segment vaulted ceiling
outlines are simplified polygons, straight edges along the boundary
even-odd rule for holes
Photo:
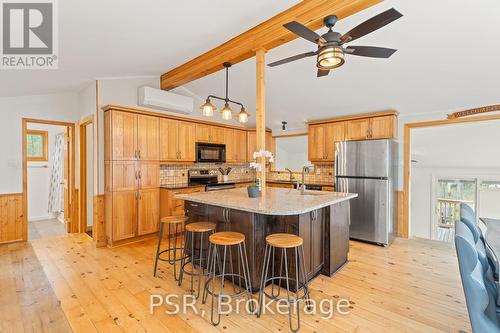
[[[500,70],[500,25],[497,18],[500,8],[500,3],[495,0],[387,0],[337,23],[335,30],[345,32],[359,23],[393,6],[405,16],[386,27],[356,41],[353,45],[368,45],[392,47],[399,50],[389,60],[371,59],[352,56],[347,58],[346,64],[329,76],[319,79],[315,75],[315,60],[310,58],[267,70],[267,126],[278,129],[282,120],[288,121],[290,128],[300,128],[308,120],[392,108],[399,110],[403,115],[444,111],[455,111],[488,104],[498,104],[498,74]],[[65,91],[77,91],[97,77],[158,75],[183,63],[267,19],[298,2],[290,0],[276,1],[257,0],[249,1],[228,1],[218,0],[193,2],[183,1],[88,0],[84,1],[59,1],[60,21],[60,69],[56,71],[1,71],[0,76],[0,96],[37,94]],[[255,61],[251,59],[232,68],[230,94],[232,99],[244,101],[250,113],[254,113],[255,101]],[[208,94],[223,94],[224,82],[222,71],[188,84],[178,91],[185,94],[186,90],[201,100]],[[314,44],[298,39],[268,52],[268,62],[314,49]]]

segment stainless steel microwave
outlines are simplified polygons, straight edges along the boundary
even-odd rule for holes
[[[205,163],[226,163],[226,145],[219,144],[196,143],[196,162]]]

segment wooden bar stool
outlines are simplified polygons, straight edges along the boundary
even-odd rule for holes
[[[261,317],[262,306],[265,301],[264,295],[274,301],[287,300],[289,307],[289,324],[291,331],[295,332],[300,329],[300,315],[299,302],[305,300],[306,306],[310,306],[309,292],[304,258],[303,239],[297,235],[281,233],[266,236],[266,246],[260,286],[257,316]],[[281,250],[280,266],[278,276],[274,268],[275,255],[275,250]],[[292,314],[293,306],[295,306],[297,315],[297,324],[295,329],[292,324]],[[285,284],[287,293],[286,297],[280,297],[280,288]],[[264,289],[268,283],[272,283],[271,290],[271,295]],[[289,269],[295,270],[294,278],[289,276]],[[268,279],[269,267],[272,259],[272,270]],[[290,289],[290,282],[294,283],[294,288]],[[289,263],[295,265],[289,268]],[[276,284],[278,291],[274,290]],[[287,254],[287,250],[292,253]],[[293,254],[293,258],[288,256]],[[285,274],[283,277],[283,268]]]
[[[163,217],[160,221],[160,228],[155,261],[154,268],[154,276],[156,277],[158,261],[165,261],[172,265],[174,269],[174,278],[177,282],[178,279],[177,274],[177,267],[176,262],[181,260],[182,257],[177,257],[177,252],[183,250],[183,248],[178,242],[178,235],[182,230],[182,226],[189,218],[185,216],[169,216]],[[168,227],[168,248],[161,250],[161,246],[165,225],[169,226]],[[163,258],[160,256],[164,253],[168,253],[168,258]]]
[[[206,281],[203,296],[203,304],[205,304],[207,295],[210,294],[212,298],[211,307],[211,321],[214,326],[219,325],[221,318],[221,299],[224,297],[229,298],[238,297],[246,294],[250,303],[250,308],[253,312],[253,303],[249,268],[244,235],[236,232],[218,232],[211,235],[209,239],[211,246],[211,253],[209,259],[209,277]],[[225,293],[224,286],[226,277],[232,279],[233,294]],[[237,247],[236,262],[238,273],[235,273],[231,246]],[[217,307],[217,321],[214,317],[214,305],[216,297],[218,302]],[[216,290],[215,280],[220,278],[220,289]],[[226,263],[228,263],[231,271],[226,273]],[[242,281],[244,284],[244,289],[242,286]]]
[[[181,260],[181,265],[178,283],[179,287],[182,283],[184,274],[187,274],[191,276],[190,293],[194,295],[194,277],[198,277],[198,285],[196,298],[198,298],[200,294],[201,282],[202,277],[207,276],[209,271],[205,269],[210,253],[210,248],[208,248],[208,256],[203,257],[203,247],[204,241],[203,239],[205,234],[211,235],[215,232],[216,224],[207,222],[196,222],[186,225],[185,229],[184,248]],[[199,247],[196,249],[194,245],[199,236]],[[187,264],[191,264],[191,269],[186,269]],[[198,250],[198,256],[196,256],[195,250]],[[195,272],[197,268],[199,272]]]

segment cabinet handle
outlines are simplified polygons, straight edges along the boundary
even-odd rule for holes
[[[136,151],[135,149],[134,154],[134,159],[138,159],[137,149]]]
[[[136,192],[135,195],[135,199],[138,200],[138,192]]]
[[[138,159],[141,159],[141,150],[138,150]]]
[[[139,179],[142,179],[142,171],[137,172],[139,173]]]
[[[137,181],[138,177],[138,171],[135,171],[135,178]]]
[[[198,204],[192,204],[191,202],[190,206],[194,207],[198,207]]]

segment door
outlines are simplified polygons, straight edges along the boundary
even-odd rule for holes
[[[192,123],[181,121],[179,121],[178,128],[178,146],[179,156],[178,160],[188,162],[194,162],[196,158],[195,145],[195,125]]]
[[[335,156],[335,142],[345,141],[345,122],[339,122],[335,123],[332,123],[325,125],[325,153],[324,151],[325,157],[325,161],[334,162]]]
[[[310,161],[322,161],[325,157],[325,125],[309,125],[308,142],[308,152]]]
[[[137,141],[138,159],[146,161],[159,161],[159,118],[153,116],[137,115]]]
[[[323,241],[324,229],[324,222],[323,209],[319,209],[312,212],[311,213],[311,270],[314,275],[318,273],[322,269],[324,261],[323,255],[324,249]]]
[[[178,155],[178,139],[179,135],[178,130],[178,120],[165,119],[163,118],[159,120],[160,152],[160,161],[177,161]]]
[[[434,181],[434,189],[432,206],[431,208],[434,213],[433,217],[431,235],[431,239],[447,242],[454,242],[454,237],[455,223],[460,220],[460,207],[461,203],[469,204],[475,211],[477,208],[477,180],[464,178],[439,178]]]
[[[250,162],[254,160],[253,158],[253,154],[257,149],[256,134],[257,133],[253,131],[249,131],[247,134],[247,161]]]
[[[243,163],[247,162],[246,161],[247,139],[247,135],[246,131],[238,130],[234,130],[234,138],[235,158],[236,162]]]
[[[117,111],[112,111],[111,131],[112,135],[112,160],[136,160],[137,154],[137,114]]]
[[[148,189],[144,190],[140,190],[138,197],[138,224],[137,233],[139,236],[151,233],[158,231],[159,218],[159,189]]]
[[[112,161],[112,186],[111,191],[135,191],[138,187],[138,180],[139,176],[135,161]]]
[[[396,118],[393,116],[384,116],[380,117],[375,117],[370,119],[371,124],[370,125],[370,138],[374,139],[395,138],[395,126],[396,128],[395,122]]]
[[[130,238],[135,237],[137,226],[137,191],[125,191],[121,192],[113,192],[112,207],[113,205],[113,221],[112,226],[113,230],[112,235],[113,241],[117,241]]]
[[[224,142],[224,137],[225,133],[224,132],[224,128],[215,126],[210,126],[210,142],[212,143],[223,144]]]
[[[392,189],[392,185],[389,180],[368,179],[354,178],[338,178],[338,187],[340,192],[358,193],[358,197],[350,200],[350,238],[357,239],[382,244],[387,244],[389,240],[387,235],[391,232],[392,220],[393,216],[390,210],[390,192]]]
[[[358,120],[353,120],[347,121],[346,128],[346,140],[360,140],[369,138],[370,120],[371,119],[356,119]]]
[[[210,141],[210,126],[208,125],[200,124],[196,124],[195,130],[196,132],[196,142],[204,142],[209,143]]]
[[[160,187],[160,167],[158,162],[139,162],[137,167],[138,171],[139,180],[141,189],[152,189]]]
[[[237,158],[236,157],[237,154],[236,149],[235,134],[235,130],[231,129],[224,129],[224,143],[226,146],[226,162],[236,162]]]

